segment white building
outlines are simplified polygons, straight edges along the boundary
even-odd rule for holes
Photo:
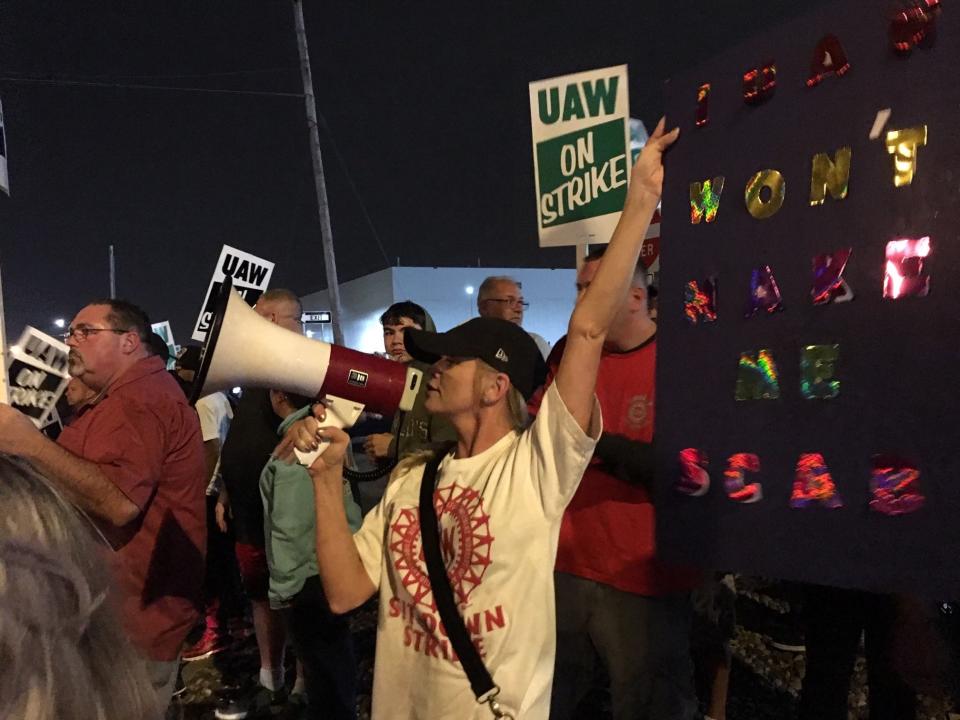
[[[438,330],[445,331],[477,315],[476,291],[487,276],[504,275],[512,277],[522,284],[524,299],[531,304],[524,316],[524,328],[539,334],[553,344],[566,333],[567,324],[575,301],[575,269],[392,267],[340,284],[340,295],[344,316],[341,320],[346,346],[366,352],[383,352],[383,342],[379,316],[394,302],[410,300],[424,307],[434,319]],[[302,297],[304,310],[308,312],[330,310],[327,291],[323,290]],[[314,336],[332,343],[332,333],[330,325],[308,325],[308,331]]]

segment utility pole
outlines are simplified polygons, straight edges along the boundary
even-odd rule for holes
[[[340,321],[342,314],[329,208],[319,138],[317,114],[302,6],[302,0],[293,0],[294,15],[304,94],[319,215],[322,247],[327,279],[334,343],[340,345],[345,344]]]
[[[116,283],[115,262],[114,247],[111,243],[109,247],[109,273],[110,295],[110,299],[116,299]]]
[[[6,366],[7,352],[4,313],[2,283],[0,279],[0,361],[3,361],[0,365],[0,403],[8,403],[9,399],[8,384]]]

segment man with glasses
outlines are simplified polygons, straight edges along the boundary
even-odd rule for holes
[[[496,318],[506,320],[515,324],[522,326],[524,310],[530,306],[523,297],[521,283],[508,276],[489,276],[481,284],[478,291],[478,312],[481,317]],[[528,331],[528,335],[534,340],[544,359],[549,355],[550,345],[544,338],[535,333]]]
[[[112,558],[117,604],[121,609],[126,631],[145,659],[162,705],[167,705],[174,685],[181,646],[198,616],[205,552],[204,457],[198,417],[171,376],[166,372],[164,361],[149,350],[150,321],[141,309],[122,300],[104,300],[91,303],[77,314],[65,336],[69,348],[68,370],[95,393],[54,443],[38,432],[29,418],[0,403],[0,452],[25,458],[56,485],[66,498],[92,518],[116,551]]]

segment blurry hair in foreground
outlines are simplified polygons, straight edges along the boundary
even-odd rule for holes
[[[64,500],[42,477],[26,465],[0,453],[0,669],[0,717],[22,720],[154,720],[159,717],[156,698],[142,661],[129,644],[107,596],[111,582],[102,547],[90,522]]]

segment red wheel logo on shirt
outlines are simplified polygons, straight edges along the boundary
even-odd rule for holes
[[[633,397],[630,401],[627,412],[627,419],[629,424],[635,428],[640,428],[649,423],[649,409],[651,404],[646,395],[641,394]]]
[[[482,498],[476,490],[454,484],[437,490],[434,495],[434,504],[440,527],[440,549],[458,605],[465,606],[473,589],[479,585],[491,561],[492,538],[489,528],[490,517],[484,511]],[[432,611],[436,610],[423,554],[418,508],[404,508],[399,513],[390,530],[389,548],[398,576],[414,602]]]

